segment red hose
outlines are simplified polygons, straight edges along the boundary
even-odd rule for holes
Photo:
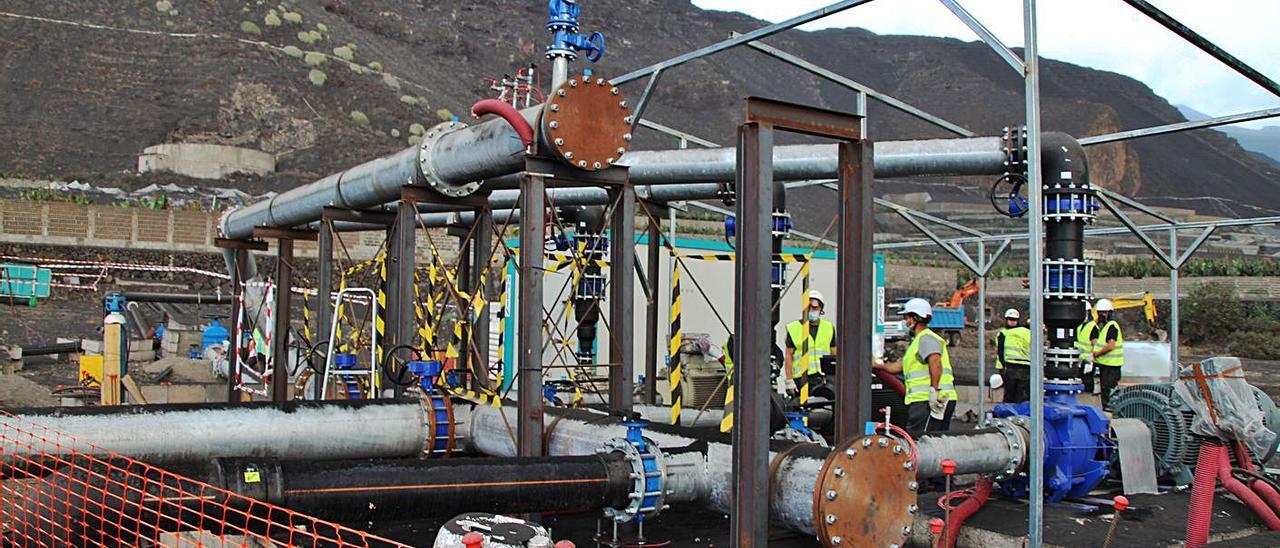
[[[878,379],[887,386],[895,391],[900,395],[905,395],[906,391],[905,386],[902,381],[893,375],[885,371],[877,369],[873,369],[873,373],[877,379]]]
[[[953,509],[950,514],[950,521],[944,525],[942,542],[938,544],[940,548],[954,548],[959,531],[965,521],[979,510],[988,499],[992,491],[993,483],[990,479],[980,477],[974,486],[972,495]]]
[[[1266,482],[1255,478],[1251,485],[1254,491],[1269,505],[1273,512],[1280,514],[1280,492],[1277,492],[1276,489]]]
[[[1223,446],[1204,442],[1200,447],[1195,471],[1191,499],[1186,520],[1185,544],[1186,548],[1198,548],[1207,543],[1213,506],[1219,457],[1220,453],[1226,450]]]
[[[471,113],[476,119],[486,114],[495,114],[506,120],[517,133],[523,144],[526,148],[532,144],[534,136],[533,130],[528,123],[512,105],[496,99],[483,99],[472,106]]]
[[[1257,493],[1233,476],[1230,455],[1224,446],[1219,452],[1218,481],[1224,485],[1230,492],[1252,509],[1270,530],[1280,530],[1280,518]]]

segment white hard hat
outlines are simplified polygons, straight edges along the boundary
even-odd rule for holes
[[[1114,307],[1110,299],[1100,299],[1096,302],[1095,307],[1097,311],[1102,312],[1113,311]]]
[[[1003,317],[1006,319],[1020,319],[1020,313],[1016,308],[1011,308],[1006,310]]]
[[[1001,374],[997,373],[991,375],[989,381],[989,385],[991,389],[999,389],[1003,386],[1004,382]]]
[[[929,302],[922,298],[911,298],[902,307],[900,311],[900,315],[914,314],[922,318],[932,317],[932,308]]]
[[[1085,302],[1084,300],[1084,306],[1086,310],[1087,311],[1092,310],[1092,306],[1090,302],[1086,300]]]
[[[823,295],[817,290],[810,290],[808,293],[808,298],[811,300],[818,300],[825,308],[825,299]]]

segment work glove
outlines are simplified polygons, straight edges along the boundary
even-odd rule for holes
[[[945,413],[949,396],[947,395],[940,395],[937,389],[931,387],[929,396],[930,416],[934,419],[941,420],[945,417]]]
[[[798,389],[796,384],[794,380],[790,377],[785,377],[783,383],[786,394],[790,397],[795,397],[798,393]]]
[[[1094,369],[1094,364],[1092,360],[1086,359],[1083,364],[1083,374],[1087,374],[1091,373]]]

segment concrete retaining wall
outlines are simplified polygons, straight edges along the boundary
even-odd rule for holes
[[[276,163],[273,155],[257,150],[221,145],[193,143],[169,143],[147,147],[138,157],[138,171],[143,173],[153,171],[168,171],[191,177],[205,179],[220,179],[233,173],[247,173],[261,175],[269,174],[275,171]]]

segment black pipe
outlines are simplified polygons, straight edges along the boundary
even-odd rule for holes
[[[1095,194],[1089,183],[1088,161],[1083,148],[1075,139],[1064,133],[1043,133],[1041,140],[1041,172],[1046,204],[1057,204],[1053,211],[1046,211],[1044,254],[1045,260],[1082,260],[1084,256],[1084,228],[1093,217],[1088,205],[1080,206],[1080,212],[1088,211],[1090,215],[1048,215],[1062,211],[1063,204],[1082,196],[1092,200]],[[1081,322],[1084,312],[1082,299],[1057,297],[1046,291],[1043,304],[1047,348],[1068,351],[1074,348],[1075,329]],[[1069,366],[1060,361],[1045,361],[1045,381],[1077,385],[1083,373],[1079,361]],[[1044,209],[1044,204],[1032,204],[1031,208]],[[1059,284],[1067,284],[1067,280],[1059,280]],[[1075,205],[1068,208],[1075,211]]]
[[[233,295],[229,293],[209,292],[161,293],[157,292],[127,292],[123,295],[128,302],[174,303],[189,304],[230,304],[233,300]]]
[[[186,472],[241,495],[286,507],[308,515],[344,522],[450,516],[465,512],[560,512],[598,510],[607,507],[624,508],[635,481],[630,478],[631,466],[618,452],[599,455],[568,457],[370,460],[313,462],[252,459],[223,459]]]
[[[607,241],[604,235],[605,223],[605,207],[598,206],[573,206],[561,208],[560,217],[575,227],[575,241],[570,244],[574,247],[571,256],[582,259],[583,275],[577,280],[578,286],[573,288],[572,307],[577,324],[576,333],[578,341],[577,359],[579,364],[591,364],[596,362],[596,340],[601,312],[599,302],[603,297],[603,284],[596,284],[595,280],[601,280],[602,268],[596,260],[604,260]],[[579,242],[586,245],[579,248]]]
[[[72,342],[45,344],[47,345],[25,346],[21,346],[21,353],[23,357],[75,353],[81,351],[81,342],[79,340]]]

